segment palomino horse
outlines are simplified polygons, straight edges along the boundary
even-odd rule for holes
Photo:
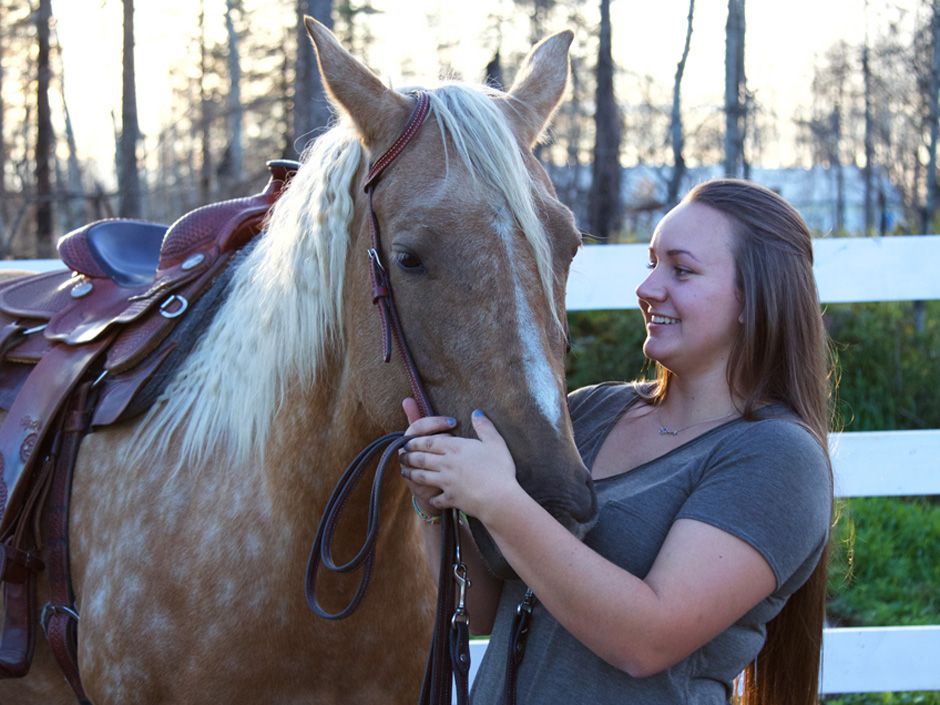
[[[318,517],[343,466],[369,439],[405,424],[399,402],[410,390],[402,370],[381,361],[381,334],[368,286],[368,209],[361,185],[369,159],[391,145],[408,118],[414,99],[388,89],[339,45],[325,27],[308,22],[323,78],[341,118],[304,156],[303,164],[270,216],[267,232],[239,264],[224,303],[157,405],[138,421],[92,433],[83,442],[75,474],[71,520],[72,572],[80,620],[79,663],[86,692],[95,705],[176,704],[415,703],[430,633],[434,587],[423,558],[421,534],[403,483],[391,477],[384,497],[383,526],[372,588],[358,613],[344,622],[324,622],[309,613],[303,594],[305,559]],[[509,442],[523,486],[574,532],[592,519],[595,504],[587,473],[574,446],[564,397],[564,283],[579,240],[570,212],[562,206],[530,150],[565,90],[570,33],[561,33],[534,48],[509,94],[452,84],[433,90],[429,122],[398,159],[375,191],[374,202],[383,233],[382,253],[415,359],[437,409],[457,415],[466,431],[471,410],[483,405]],[[31,673],[24,679],[0,681],[0,704],[66,705],[75,701],[43,642],[39,644]],[[343,603],[352,583],[331,577],[321,583],[326,605]],[[362,529],[353,516],[337,533],[338,555],[357,543]],[[480,526],[474,527],[486,559],[497,571],[503,562]]]

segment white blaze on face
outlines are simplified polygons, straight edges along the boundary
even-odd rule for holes
[[[526,296],[526,290],[514,254],[513,236],[515,231],[513,219],[505,213],[501,213],[496,220],[495,228],[506,248],[508,261],[513,282],[516,317],[516,329],[519,333],[522,351],[522,357],[525,379],[530,393],[542,415],[550,422],[555,429],[560,431],[562,420],[562,401],[557,380],[544,347],[544,338],[536,324],[534,316]]]

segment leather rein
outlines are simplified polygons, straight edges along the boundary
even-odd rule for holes
[[[342,474],[329,499],[319,523],[308,561],[305,582],[305,594],[309,608],[322,619],[338,620],[350,616],[360,605],[372,576],[378,535],[382,479],[389,464],[396,459],[398,452],[412,437],[397,432],[384,435],[362,450]],[[435,625],[420,698],[419,705],[449,705],[452,701],[452,683],[457,682],[457,705],[468,703],[469,645],[469,622],[464,598],[470,582],[461,554],[459,517],[456,509],[442,512],[440,526],[442,546]],[[422,416],[432,415],[433,409],[407,343],[392,293],[390,279],[382,263],[379,224],[373,204],[373,192],[381,176],[417,134],[430,112],[430,99],[427,93],[414,93],[417,103],[404,130],[391,147],[371,165],[364,182],[364,190],[368,197],[371,246],[368,250],[373,303],[377,306],[383,329],[383,361],[390,362],[393,339]],[[339,564],[334,560],[332,546],[335,530],[346,502],[365,472],[378,455],[369,503],[366,534],[361,547],[349,561]],[[360,581],[355,593],[346,606],[334,613],[323,608],[316,595],[316,582],[321,566],[332,572],[343,573],[361,570]]]

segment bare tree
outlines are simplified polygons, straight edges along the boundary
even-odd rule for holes
[[[864,189],[864,235],[872,234],[874,219],[873,182],[874,138],[872,95],[872,74],[870,64],[870,55],[867,35],[862,50],[862,68],[864,92],[864,153],[865,163],[863,171]]]
[[[304,16],[310,15],[328,27],[333,29],[333,0],[297,0],[296,10],[297,18],[296,30],[297,44],[296,70],[294,84],[293,118],[294,132],[291,149],[295,156],[301,150],[296,146],[312,139],[329,124],[332,115],[316,63],[316,58],[305,29]]]
[[[504,79],[501,58],[500,49],[498,45],[492,58],[487,64],[484,71],[484,83],[498,90],[504,90]]]
[[[928,161],[926,175],[926,196],[922,224],[922,232],[927,233],[932,232],[938,204],[937,161],[938,139],[940,139],[940,2],[934,2],[932,12],[931,22],[932,36],[932,67],[930,73],[928,94],[929,108],[929,142]]]
[[[84,218],[85,213],[84,208],[81,169],[77,154],[77,146],[65,92],[63,79],[62,83],[61,98],[64,113],[65,125],[65,135],[68,148],[66,184],[67,188],[64,195],[65,203],[65,231],[70,230],[80,225]],[[60,79],[65,77],[60,73]]]
[[[671,177],[668,185],[667,204],[670,207],[677,202],[680,186],[686,170],[685,160],[683,155],[684,143],[684,137],[681,110],[681,84],[689,52],[693,26],[693,20],[695,0],[689,0],[689,7],[687,19],[687,30],[682,54],[676,70],[674,84],[670,131],[673,155],[673,167]]]
[[[816,66],[811,87],[813,102],[810,116],[797,119],[800,141],[809,147],[811,162],[829,168],[835,181],[835,198],[834,215],[835,231],[840,233],[845,231],[846,194],[845,181],[845,163],[851,163],[854,150],[852,117],[856,111],[853,77],[857,75],[857,67],[852,58],[854,51],[845,41],[838,41],[825,53],[823,63]]]
[[[595,141],[591,188],[588,195],[589,223],[594,235],[606,239],[619,228],[621,217],[620,199],[621,167],[620,162],[621,118],[614,94],[614,67],[611,48],[610,0],[600,0],[601,24],[600,28],[595,99],[596,108],[595,119]]]
[[[39,257],[51,257],[53,250],[52,244],[53,234],[53,210],[51,176],[51,161],[53,146],[53,136],[49,95],[49,89],[51,77],[50,58],[50,40],[51,0],[40,0],[38,12],[36,16],[38,45],[37,86],[37,132],[35,152],[36,196],[36,233],[37,253]]]
[[[212,157],[210,140],[211,104],[206,84],[206,80],[209,69],[208,52],[206,34],[205,0],[201,0],[198,19],[199,31],[200,59],[199,93],[200,113],[199,130],[201,150],[201,165],[199,179],[199,186],[200,202],[205,203],[210,202],[212,189]]]
[[[726,28],[725,81],[725,129],[724,148],[725,154],[724,171],[726,176],[733,177],[741,175],[744,167],[743,141],[745,132],[746,110],[746,87],[744,61],[745,21],[745,0],[728,0],[728,12]]]
[[[122,115],[118,162],[119,205],[118,212],[121,217],[136,218],[141,216],[141,193],[137,157],[137,148],[140,138],[136,98],[136,80],[134,54],[134,0],[123,0],[123,69],[122,92]]]
[[[243,175],[243,160],[244,156],[242,130],[244,112],[241,95],[241,67],[239,49],[239,36],[235,29],[234,12],[243,13],[241,0],[226,0],[225,20],[227,35],[227,60],[229,84],[229,90],[226,100],[227,146],[218,170],[226,187],[227,196],[237,196],[237,186]]]
[[[6,105],[3,96],[4,74],[4,58],[6,47],[5,37],[6,5],[0,0],[0,237],[4,236],[9,216],[7,209],[6,186],[6,169],[7,161],[5,119]]]

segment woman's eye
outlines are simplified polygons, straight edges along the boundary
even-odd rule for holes
[[[646,268],[651,270],[655,268],[656,264],[656,263],[652,261],[648,261],[646,265]]]
[[[681,267],[676,266],[674,270],[677,276],[682,277],[692,274],[691,270]]]
[[[419,273],[424,271],[424,266],[420,258],[411,252],[400,252],[395,255],[396,262],[403,270],[414,273]]]

